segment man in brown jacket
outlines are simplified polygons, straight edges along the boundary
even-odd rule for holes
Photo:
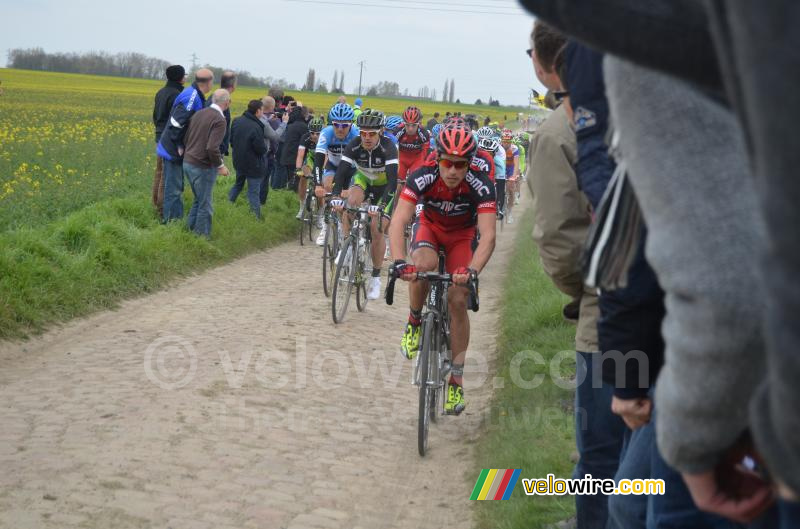
[[[603,385],[599,372],[601,367],[597,327],[599,312],[597,294],[584,287],[579,261],[591,221],[589,201],[579,188],[574,167],[577,161],[577,143],[575,133],[570,124],[572,120],[568,94],[560,105],[553,111],[532,136],[530,151],[529,185],[533,196],[534,223],[533,238],[538,247],[543,268],[557,288],[573,299],[567,307],[579,307],[576,335],[576,445],[580,457],[574,472],[576,478],[583,478],[587,474],[599,479],[613,479],[618,467],[625,423],[611,411],[613,388]],[[559,58],[566,41],[563,36],[537,23],[532,36],[533,43],[531,56],[537,77],[551,92],[565,96],[559,73],[560,68]],[[577,529],[605,528],[608,516],[608,503],[606,495],[576,495]]]
[[[223,112],[230,107],[230,93],[224,89],[217,89],[212,96],[212,104],[196,113],[189,123],[185,138],[185,149],[183,163],[183,170],[189,182],[195,198],[188,216],[189,229],[200,235],[210,238],[212,212],[212,196],[217,174],[227,176],[229,173],[223,162],[220,146],[227,129],[226,121]]]

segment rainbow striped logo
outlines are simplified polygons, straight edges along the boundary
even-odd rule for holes
[[[509,500],[521,473],[521,469],[483,469],[477,481],[470,497],[470,500]]]

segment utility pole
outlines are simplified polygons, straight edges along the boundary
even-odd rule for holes
[[[197,61],[198,57],[197,57],[196,53],[193,52],[192,55],[192,71],[198,70],[197,69],[197,65],[198,67]]]
[[[365,61],[363,60],[359,62],[360,67],[359,82],[358,95],[362,95],[362,86],[363,70]]]

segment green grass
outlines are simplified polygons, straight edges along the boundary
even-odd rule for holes
[[[217,182],[214,191],[214,212],[211,241],[198,237],[186,229],[185,221],[163,226],[156,220],[151,204],[139,197],[112,199],[93,204],[46,225],[0,233],[0,338],[19,338],[42,330],[49,324],[66,321],[102,308],[114,307],[121,299],[156,290],[178,277],[201,271],[256,250],[271,246],[296,234],[299,224],[294,220],[297,204],[296,193],[272,191],[263,213],[266,221],[260,223],[250,212],[243,196],[233,205],[226,200],[226,193],[232,182],[229,178]],[[185,194],[186,213],[190,204],[191,191]]]
[[[527,210],[515,242],[516,249],[511,263],[504,287],[504,304],[498,338],[498,359],[497,376],[504,380],[504,388],[496,390],[486,428],[476,448],[475,467],[469,479],[476,479],[483,468],[522,468],[521,478],[544,478],[550,473],[567,478],[571,477],[573,465],[569,457],[574,450],[573,400],[575,391],[556,386],[550,373],[551,361],[560,351],[564,359],[555,369],[556,375],[565,381],[574,375],[574,342],[575,326],[567,323],[561,318],[561,308],[567,299],[552,284],[541,267],[536,247],[530,235],[534,212]],[[574,514],[574,499],[568,496],[558,497],[525,496],[520,478],[510,500],[475,502],[477,527],[481,529],[536,529],[566,519]],[[529,359],[522,362],[516,370],[512,365],[512,359],[523,351],[537,351],[546,362],[543,366]],[[542,383],[533,389],[526,389],[513,382],[517,372],[522,381],[532,381],[536,375],[545,375]]]

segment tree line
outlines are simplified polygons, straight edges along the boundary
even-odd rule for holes
[[[93,51],[82,53],[48,53],[39,47],[23,49],[19,48],[9,50],[7,64],[9,68],[70,73],[113,76],[148,79],[164,79],[166,69],[171,63],[165,60],[148,56],[135,52],[124,52],[113,54],[101,51]],[[297,91],[297,85],[282,78],[258,77],[244,70],[237,72],[237,81],[239,85],[269,88],[279,88]],[[224,68],[211,65],[204,65],[214,72],[215,78],[220,78]],[[190,73],[201,66],[189,67]]]

